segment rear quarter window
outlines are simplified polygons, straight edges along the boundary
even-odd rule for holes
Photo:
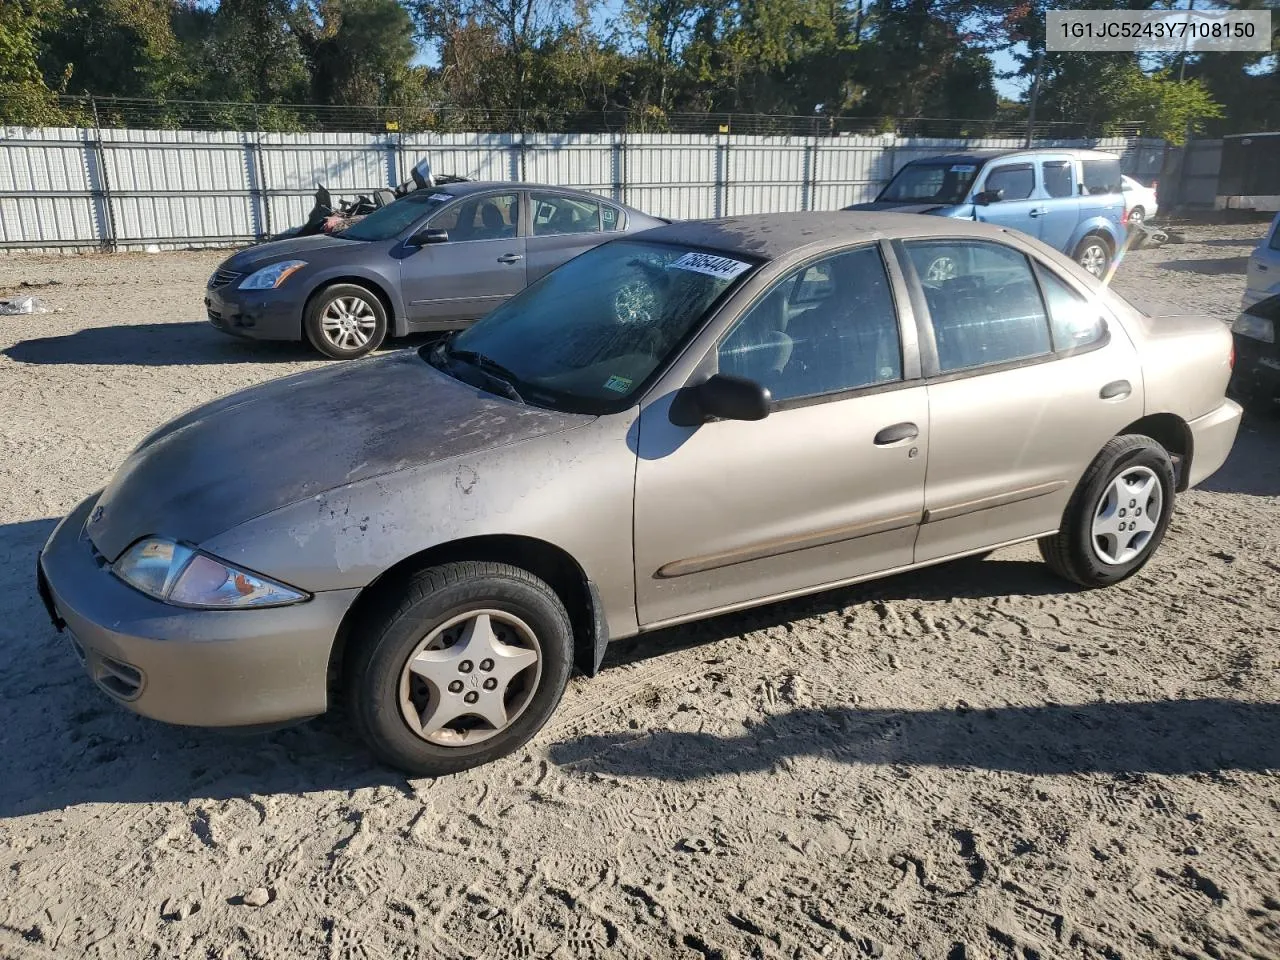
[[[1090,195],[1117,194],[1122,192],[1122,175],[1119,159],[1082,160],[1084,192]]]

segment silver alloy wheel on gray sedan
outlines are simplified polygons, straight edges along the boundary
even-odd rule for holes
[[[328,304],[321,317],[321,330],[326,340],[339,350],[351,350],[364,347],[370,342],[376,330],[377,320],[372,308],[363,298],[352,296],[332,299]]]
[[[538,687],[542,666],[541,648],[532,629],[524,621],[510,613],[488,608],[460,614],[433,630],[407,659],[400,680],[400,704],[406,723],[423,739],[440,746],[466,746],[482,742],[507,729],[524,711]]]
[[[1157,527],[1163,510],[1163,494],[1160,482],[1154,471],[1145,466],[1134,466],[1115,477],[1106,489],[1095,510],[1091,529],[1094,554],[1104,563],[1117,566],[1128,563],[1140,555],[1149,542]]]
[[[1109,264],[1110,254],[1105,242],[1096,237],[1086,237],[1077,250],[1075,257],[1076,261],[1090,273],[1097,277],[1103,276]]]
[[[380,345],[388,334],[388,315],[382,301],[372,290],[356,283],[341,283],[324,288],[315,294],[307,304],[304,314],[304,330],[307,338],[318,351],[333,359],[343,360],[354,359],[370,353]]]

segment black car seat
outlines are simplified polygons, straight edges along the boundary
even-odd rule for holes
[[[480,210],[483,227],[482,236],[486,239],[503,239],[514,235],[514,228],[510,228],[504,215],[494,201],[486,200],[482,205]]]

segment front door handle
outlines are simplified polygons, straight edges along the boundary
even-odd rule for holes
[[[1126,380],[1118,380],[1107,384],[1101,388],[1099,395],[1102,400],[1117,400],[1126,398],[1131,394],[1132,390],[1130,382]]]
[[[1030,210],[1028,215],[1032,218],[1037,218],[1045,214],[1046,212],[1045,210],[1037,209]]]
[[[498,262],[509,264],[518,262],[524,259],[523,255],[511,253],[510,254],[506,254],[498,258]]]
[[[874,444],[879,445],[889,445],[919,437],[919,430],[916,424],[909,422],[904,422],[885,427],[874,436]]]

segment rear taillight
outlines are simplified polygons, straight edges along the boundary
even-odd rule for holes
[[[1229,368],[1233,370],[1236,357],[1236,351],[1234,343],[1234,340],[1233,340],[1229,354]]]
[[[1129,220],[1129,212],[1126,207],[1121,214],[1120,222],[1121,226],[1127,227]]]

